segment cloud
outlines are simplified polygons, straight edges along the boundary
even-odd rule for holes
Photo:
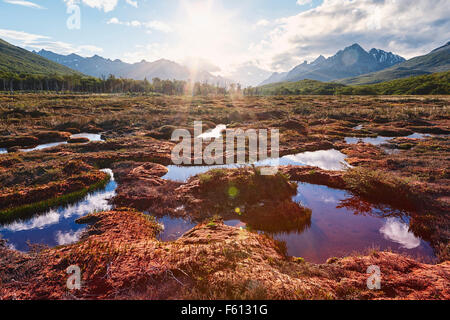
[[[297,0],[297,5],[304,5],[311,4],[312,2],[312,0]]]
[[[388,218],[384,224],[379,231],[382,233],[385,239],[390,240],[399,244],[404,248],[409,249],[413,249],[419,247],[421,243],[419,239],[415,237],[413,233],[409,231],[409,226],[400,221],[393,218]]]
[[[266,26],[270,24],[270,22],[269,21],[265,19],[263,19],[259,20],[256,24],[256,26]]]
[[[64,0],[64,2],[68,5],[73,5],[80,4],[80,2],[92,8],[96,8],[105,12],[109,12],[113,10],[114,10],[118,3],[118,0]],[[126,2],[129,3],[129,1]]]
[[[121,24],[121,22],[115,17],[111,18],[107,23],[108,24]]]
[[[107,21],[107,24],[113,24],[124,25],[130,27],[144,27],[149,30],[154,30],[162,32],[167,33],[172,31],[172,28],[167,24],[163,22],[155,20],[146,22],[141,22],[136,20],[128,21],[120,21],[118,18],[114,17]]]
[[[151,29],[167,33],[172,31],[171,27],[167,24],[163,22],[155,20],[153,21],[151,21],[144,23],[144,26],[150,29]]]
[[[265,30],[265,34],[261,41],[249,44],[249,56],[259,60],[261,65],[268,69],[275,71],[285,71],[306,60],[310,61],[321,54],[330,55],[346,46],[357,42],[367,49],[375,47],[396,53],[409,58],[426,53],[447,42],[450,37],[450,7],[447,0],[436,0],[431,4],[429,0],[404,0],[400,1],[392,0],[324,0],[321,5],[295,15],[275,20],[270,31]]]
[[[65,245],[74,243],[78,241],[84,231],[82,228],[81,230],[75,231],[70,231],[66,232],[58,231],[56,235],[56,241],[58,245]]]
[[[153,42],[155,43],[150,43],[146,45],[137,45],[133,51],[123,53],[123,60],[130,63],[134,63],[138,61],[146,60],[149,61],[153,61],[162,58],[174,60],[176,58],[170,54],[170,50],[169,46],[165,43],[161,43]]]
[[[5,230],[14,232],[25,231],[36,229],[43,229],[51,225],[57,224],[60,220],[60,216],[58,212],[54,210],[50,210],[50,211],[43,215],[38,216],[33,218],[26,221],[17,221],[7,225],[2,226],[2,229]]]
[[[138,5],[137,1],[130,0],[126,0],[126,3],[136,8],[138,7]]]
[[[0,37],[8,41],[12,41],[16,45],[34,50],[38,50],[43,49],[55,52],[61,54],[66,54],[75,53],[83,55],[90,55],[95,53],[99,53],[103,52],[103,49],[93,45],[83,45],[75,46],[71,44],[64,42],[52,40],[52,38],[47,36],[28,33],[27,32],[12,30],[4,29],[0,29]]]
[[[45,9],[45,8],[39,5],[29,1],[10,0],[9,0],[4,0],[5,4],[6,3],[23,6],[31,8],[40,9]]]

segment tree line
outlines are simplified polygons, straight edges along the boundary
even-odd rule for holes
[[[154,78],[151,82],[146,79],[140,80],[117,78],[113,75],[106,77],[99,78],[80,75],[61,75],[57,74],[47,75],[19,74],[8,72],[0,72],[0,91],[46,91],[67,92],[100,93],[158,93],[170,95],[183,95],[187,94],[198,95],[223,95],[228,94],[230,90],[222,86],[198,82],[192,83],[188,81],[174,80],[162,80],[158,78]],[[234,84],[230,89],[236,88]]]

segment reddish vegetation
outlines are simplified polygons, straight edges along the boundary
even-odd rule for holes
[[[16,135],[0,136],[0,148],[29,147],[33,147],[37,145],[52,142],[56,142],[65,141],[69,139],[72,134],[68,132],[50,131],[38,131],[34,132],[32,131],[27,135]]]
[[[186,298],[219,299],[247,298],[252,299],[450,299],[450,263],[446,262],[439,265],[426,265],[393,253],[373,253],[367,256],[353,256],[341,259],[331,259],[325,265],[316,265],[285,257],[276,242],[262,235],[226,226],[220,223],[199,225],[175,242],[161,243],[154,238],[159,227],[142,213],[125,211],[114,211],[93,214],[81,220],[92,224],[83,240],[76,244],[42,251],[38,253],[24,254],[1,247],[0,274],[0,299],[131,299],[182,299]],[[82,290],[68,291],[66,285],[68,277],[66,270],[71,264],[81,267]],[[366,283],[368,278],[367,269],[370,265],[378,265],[382,271],[381,290],[368,290]]]
[[[168,171],[164,166],[152,163],[147,163],[141,164],[133,162],[118,162],[113,167],[113,171],[119,184],[113,201],[116,206],[123,206],[141,209],[142,210],[150,210],[155,214],[169,214],[175,211],[178,201],[174,191],[180,184],[178,183],[161,179],[161,177]]]
[[[73,144],[76,143],[88,143],[90,140],[88,138],[80,137],[78,138],[72,138],[67,141],[67,143]]]
[[[34,146],[38,144],[39,142],[38,138],[37,138],[33,136],[2,136],[4,137],[0,137],[0,147],[3,148],[9,148],[17,146],[20,147],[30,146]]]
[[[342,144],[337,143],[336,147],[341,149],[340,151],[348,156],[346,162],[352,166],[369,165],[379,166],[381,167],[386,166],[386,160],[382,158],[384,154],[381,149],[373,145],[360,142],[352,145]]]
[[[413,132],[449,134],[448,98],[362,97],[254,97],[230,99],[226,97],[186,97],[76,96],[23,94],[19,96],[5,95],[0,97],[0,147],[12,151],[42,143],[67,140],[72,132],[102,132],[107,141],[69,144],[35,152],[0,155],[0,207],[8,207],[47,199],[89,186],[105,177],[97,168],[112,168],[118,183],[117,195],[113,200],[117,207],[129,207],[112,212],[96,213],[81,220],[93,224],[84,239],[76,244],[25,254],[0,246],[0,299],[145,298],[149,299],[188,298],[215,299],[221,298],[292,299],[450,299],[449,240],[450,221],[448,217],[450,200],[449,137],[435,136],[420,140],[401,137]],[[410,231],[432,244],[441,265],[423,264],[403,256],[387,252],[329,260],[327,264],[315,265],[285,256],[282,245],[264,236],[225,226],[215,214],[216,205],[221,206],[223,219],[235,216],[234,206],[242,207],[240,219],[255,229],[271,231],[300,230],[310,222],[307,210],[289,200],[292,190],[285,188],[271,194],[260,188],[241,199],[231,199],[223,186],[229,187],[239,175],[235,170],[209,181],[207,176],[193,177],[187,184],[163,180],[174,143],[167,141],[173,128],[191,128],[193,120],[203,120],[209,129],[222,122],[233,128],[272,128],[280,130],[280,155],[335,148],[348,155],[347,162],[356,168],[346,172],[332,172],[310,167],[283,167],[279,169],[293,180],[350,190],[357,195],[341,205],[363,212],[380,202],[411,209]],[[155,215],[187,216],[199,221],[207,220],[175,242],[161,243],[154,238],[159,227],[150,218],[128,208],[147,210]],[[377,135],[397,137],[384,146],[402,151],[388,155],[382,148],[362,143],[350,145],[344,143],[344,137],[373,137]],[[82,291],[68,292],[65,286],[67,267],[73,264],[81,266],[84,284]],[[379,265],[382,272],[382,291],[367,290],[368,265]],[[22,115],[20,105],[29,105],[30,112],[45,108],[38,118]],[[234,185],[245,192],[245,184]],[[364,125],[360,131],[353,128],[358,125]],[[67,120],[68,108],[73,116]]]
[[[81,161],[70,161],[61,169],[65,179],[58,181],[52,181],[44,185],[24,186],[20,189],[16,187],[0,189],[0,209],[6,209],[33,203],[48,199],[55,198],[73,192],[82,190],[102,181],[107,178],[107,174],[99,171]]]
[[[311,183],[312,184],[324,185],[333,188],[341,189],[345,189],[346,185],[342,175],[345,174],[341,171],[331,171],[323,170],[318,168],[307,166],[296,167],[294,166],[288,166],[284,167],[280,167],[280,171],[289,176],[291,180],[295,181]]]

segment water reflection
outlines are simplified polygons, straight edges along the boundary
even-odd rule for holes
[[[265,203],[255,207],[250,207],[241,214],[238,221],[244,224],[248,229],[252,230],[261,231],[268,234],[299,234],[311,227],[311,210],[308,208],[304,208],[295,202],[286,200],[279,203]],[[237,214],[233,214],[234,217]]]
[[[112,209],[112,206],[107,201],[114,196],[117,185],[114,179],[113,172],[109,169],[104,169],[103,171],[110,175],[111,179],[105,188],[86,195],[83,199],[74,204],[50,209],[48,212],[23,221],[18,221],[0,226],[0,233],[2,237],[19,250],[28,251],[28,242],[52,246],[71,243],[77,241],[81,233],[85,226],[77,224],[75,220],[84,215],[97,211],[103,211]]]
[[[307,166],[315,166],[325,170],[343,170],[349,167],[345,162],[347,156],[339,151],[334,149],[324,150],[309,152],[305,152],[293,155],[289,155],[274,159],[267,159],[254,163],[255,166],[277,166],[279,165],[284,166],[288,165]],[[226,165],[204,166],[192,166],[188,167],[182,166],[173,166],[175,165],[168,166],[168,173],[161,178],[180,182],[186,182],[191,177],[208,171],[212,169],[225,168],[231,169],[249,165],[229,164],[231,165],[224,164]]]
[[[408,228],[409,218],[402,216],[402,212],[387,207],[382,210],[371,205],[355,207],[349,207],[342,204],[353,197],[349,192],[306,183],[299,183],[297,195],[292,198],[303,206],[312,210],[311,220],[307,227],[299,232],[285,232],[271,233],[276,240],[285,241],[289,255],[305,258],[309,262],[323,263],[330,257],[350,254],[355,251],[362,252],[373,247],[383,250],[389,249],[394,251],[430,259],[434,258],[433,251],[429,244],[415,236]],[[231,226],[246,227],[246,222],[238,216],[225,222]],[[271,221],[275,226],[283,220],[280,215],[280,219]]]
[[[388,218],[385,223],[380,229],[380,233],[387,239],[395,242],[399,244],[404,248],[409,249],[413,249],[419,247],[421,244],[421,240],[414,235],[409,229],[408,225],[401,221],[397,219],[393,218]]]
[[[341,170],[349,166],[345,164],[346,155],[337,150],[332,149],[330,150],[324,150],[312,152],[306,152],[295,155],[289,155],[284,158],[291,161],[295,164],[300,163],[305,165],[314,166],[318,167],[325,170]]]
[[[91,142],[96,141],[103,141],[101,137],[101,134],[87,133],[80,133],[78,134],[74,134],[70,137],[71,139],[80,138],[86,138],[90,140]]]
[[[57,142],[42,144],[37,146],[33,148],[19,149],[19,151],[24,152],[28,152],[45,149],[50,148],[61,145],[68,144],[66,143],[68,142],[65,141],[61,142]],[[70,136],[71,139],[78,138],[86,138],[90,140],[89,142],[96,141],[103,141],[100,134],[84,133],[78,133],[80,134],[75,134]]]
[[[226,129],[228,127],[225,125],[221,124],[219,125],[218,125],[213,129],[202,134],[198,136],[199,138],[206,139],[219,138]]]
[[[65,141],[63,142],[57,142],[42,144],[37,146],[33,148],[21,149],[18,150],[21,152],[30,152],[45,149],[55,147],[61,145],[67,144],[67,142]]]
[[[395,138],[396,137],[389,137],[380,136],[376,137],[367,137],[363,138],[355,137],[346,137],[344,141],[348,144],[356,144],[359,142],[363,142],[369,144],[371,144],[377,146],[384,144],[389,141]],[[414,134],[404,137],[402,138],[417,139],[423,139],[430,136],[429,134],[414,133]]]
[[[347,255],[355,251],[364,252],[369,248],[374,247],[384,250],[388,249],[430,259],[434,258],[433,251],[430,245],[409,231],[409,219],[404,212],[387,207],[378,207],[364,201],[357,201],[356,197],[346,191],[299,182],[296,195],[289,201],[273,204],[261,203],[257,206],[248,208],[242,207],[242,212],[223,212],[222,216],[227,220],[226,224],[269,234],[277,240],[285,242],[288,254],[293,256],[302,257],[311,262],[324,263],[329,257]],[[116,187],[111,170],[106,170],[113,178],[104,189],[88,195],[76,204],[52,209],[45,214],[23,221],[18,221],[0,227],[0,233],[11,245],[19,250],[28,250],[27,242],[45,244],[52,246],[72,243],[78,240],[85,226],[76,224],[75,220],[79,217],[97,210],[111,210],[108,199],[114,196]],[[180,218],[165,216],[156,218],[164,227],[158,238],[164,241],[174,241],[195,226],[194,222]],[[183,167],[179,173],[186,169],[192,175],[192,167]],[[210,171],[212,167],[203,167]],[[183,177],[189,175],[183,172]]]
[[[58,244],[59,245],[65,245],[73,243],[79,240],[84,230],[85,229],[79,229],[81,230],[74,231],[70,231],[66,232],[58,231],[56,235],[56,241]]]
[[[165,241],[173,241],[179,238],[185,233],[195,227],[196,224],[191,222],[188,220],[181,218],[175,218],[167,216],[161,218],[157,218],[157,222],[161,224],[163,228],[162,232],[158,235],[158,239]]]
[[[340,201],[337,208],[344,208],[348,211],[356,215],[371,215],[375,217],[387,218],[392,217],[404,217],[408,215],[408,213],[406,210],[398,209],[410,204],[397,203],[397,208],[394,208],[387,206],[370,202],[363,199],[354,195],[352,195]]]

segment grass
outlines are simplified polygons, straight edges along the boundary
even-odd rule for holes
[[[20,219],[26,218],[38,213],[43,212],[47,210],[52,207],[59,206],[67,205],[76,201],[85,196],[89,193],[106,186],[110,179],[109,174],[106,178],[84,189],[60,196],[34,203],[29,204],[0,211],[0,222],[5,223]]]
[[[355,193],[370,200],[389,204],[402,209],[418,209],[422,204],[415,190],[412,182],[416,180],[411,177],[407,178],[403,177],[398,177],[379,170],[375,170],[361,167],[357,167],[350,170],[344,175],[344,179],[349,189]],[[395,198],[391,196],[395,194]]]

